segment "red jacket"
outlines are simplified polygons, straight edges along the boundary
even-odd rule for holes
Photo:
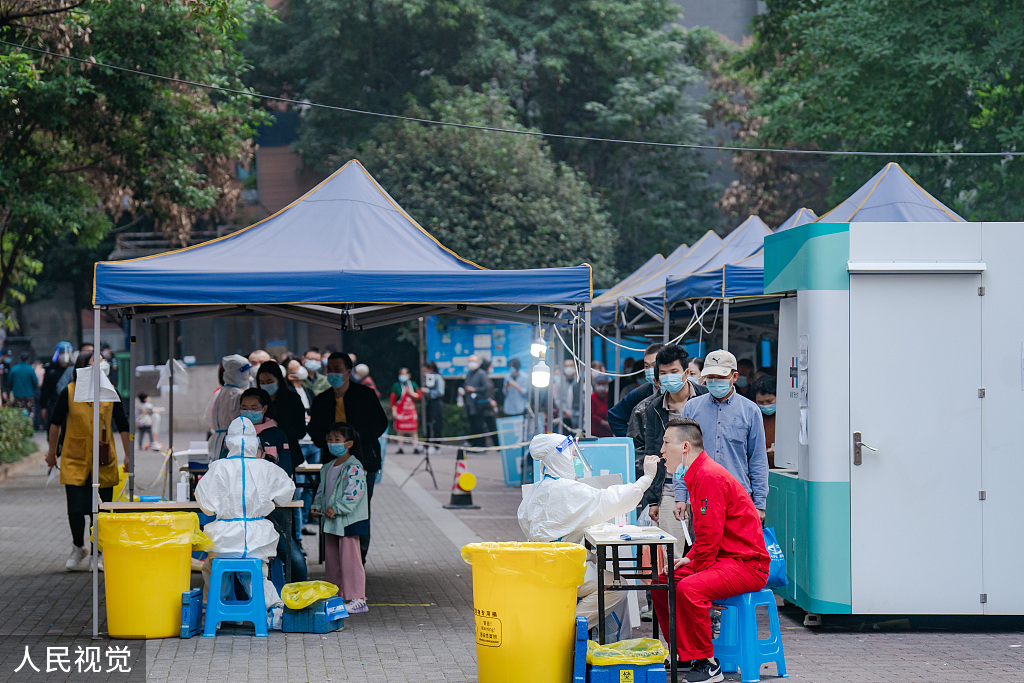
[[[694,545],[687,554],[693,572],[698,572],[708,568],[719,558],[734,558],[760,565],[766,573],[769,566],[769,556],[765,546],[761,522],[750,496],[739,481],[703,451],[686,470],[684,481],[690,493],[691,514],[695,533]]]

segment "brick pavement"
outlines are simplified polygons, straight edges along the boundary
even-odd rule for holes
[[[435,492],[427,475],[418,474],[402,490],[398,486],[420,458],[412,455],[388,455],[385,478],[376,490],[374,500],[374,540],[367,566],[367,591],[372,611],[349,619],[343,631],[325,635],[272,633],[266,640],[230,633],[210,639],[148,641],[145,652],[149,680],[188,683],[195,681],[476,681],[470,568],[462,562],[457,548],[473,539],[522,540],[514,514],[520,498],[518,490],[504,487],[497,455],[470,456],[469,467],[481,482],[473,498],[483,509],[450,513],[439,508],[449,497],[455,450],[450,449],[432,458],[440,490]],[[62,570],[70,546],[61,488],[44,489],[45,470],[35,465],[0,484],[0,659],[0,680],[127,680],[123,677],[28,674],[12,674],[29,643],[36,665],[45,665],[45,645],[89,646],[91,574],[68,574]],[[874,629],[875,621],[851,618],[829,621],[820,629],[804,629],[798,610],[783,610],[782,619],[790,678],[819,681],[878,681],[901,680],[958,681],[1024,681],[1024,647],[1019,620],[1000,624],[1001,631],[950,620],[931,620],[928,628],[906,629],[901,621]],[[148,485],[161,460],[146,452],[139,457],[139,481]],[[312,578],[323,576],[323,566],[310,564]],[[771,666],[763,674],[768,681],[775,675]],[[305,537],[314,557],[312,537]],[[187,444],[189,435],[178,435]]]

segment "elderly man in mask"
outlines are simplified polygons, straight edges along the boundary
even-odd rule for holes
[[[225,439],[229,455],[211,463],[208,472],[200,480],[196,488],[196,499],[205,514],[217,516],[203,528],[214,544],[209,557],[254,558],[262,559],[264,572],[264,595],[268,613],[268,627],[280,629],[283,604],[275,587],[266,577],[269,558],[276,557],[279,535],[271,521],[264,518],[276,507],[292,501],[295,485],[284,469],[262,458],[255,426],[247,418],[239,417],[232,421]],[[212,559],[204,564],[203,577],[208,589]]]
[[[634,483],[611,486],[605,489],[597,489],[579,481],[591,470],[572,436],[542,434],[533,438],[530,447],[530,455],[541,464],[542,480],[527,493],[518,510],[519,525],[529,542],[563,542],[582,543],[585,530],[591,526],[609,521],[634,509],[654,480],[660,458],[654,455],[646,457],[643,464],[643,476]],[[588,560],[584,581],[578,590],[577,615],[587,618],[589,629],[598,625],[597,567],[595,558],[591,556]],[[605,600],[608,609],[615,610],[626,597],[624,592],[606,590]]]

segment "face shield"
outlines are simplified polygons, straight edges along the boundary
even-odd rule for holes
[[[594,470],[579,448],[576,440],[571,435],[566,437],[564,441],[556,447],[556,450],[563,455],[571,459],[576,479],[592,476]]]

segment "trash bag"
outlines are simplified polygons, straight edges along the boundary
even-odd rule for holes
[[[770,588],[788,586],[788,581],[785,557],[781,548],[776,539],[774,527],[765,527],[763,532],[766,548],[770,557],[769,575],[766,587]]]
[[[609,666],[638,665],[643,666],[662,663],[669,654],[659,640],[648,638],[624,640],[604,645],[600,645],[592,640],[587,642],[587,664]]]
[[[293,609],[302,609],[319,600],[332,597],[337,594],[339,590],[337,586],[329,582],[316,580],[285,584],[281,591],[281,597],[286,607]]]
[[[199,550],[210,550],[213,546],[211,539],[200,529],[197,514],[192,512],[179,512],[162,511],[158,512],[114,513],[98,513],[99,547],[115,546],[150,549],[178,546],[192,546]]]

